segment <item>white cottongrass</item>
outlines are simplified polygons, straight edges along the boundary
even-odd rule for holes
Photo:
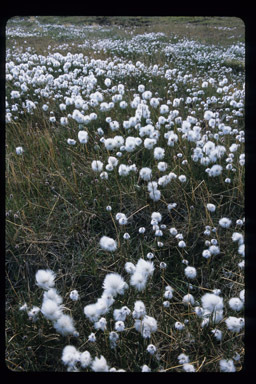
[[[161,261],[159,265],[160,269],[166,269],[167,268],[167,264],[166,263],[162,261],[162,263]]]
[[[87,318],[92,322],[93,322],[97,321],[102,313],[101,308],[100,311],[98,307],[95,302],[94,304],[89,304],[84,307],[84,313]]]
[[[223,310],[224,305],[223,302],[223,298],[222,298],[219,296],[212,293],[207,293],[203,295],[201,299],[203,309],[208,311],[211,313],[215,311],[219,311]]]
[[[147,353],[148,351],[151,355],[155,354],[155,353],[157,349],[156,349],[155,345],[151,344],[150,343],[147,347]]]
[[[117,332],[113,331],[112,330],[109,334],[109,340],[112,342],[116,342],[119,338],[119,334]]]
[[[136,266],[136,271],[138,271],[142,273],[144,275],[148,277],[148,276],[152,276],[155,268],[153,262],[144,260],[145,259],[140,258],[137,263]]]
[[[62,304],[63,300],[61,296],[58,294],[56,289],[55,288],[51,288],[48,290],[44,291],[43,298],[43,300],[49,299],[54,301],[58,304]]]
[[[144,234],[146,230],[146,228],[144,227],[140,227],[138,231],[140,234]]]
[[[182,302],[185,304],[189,304],[193,305],[195,301],[193,295],[191,294],[187,294],[183,296]]]
[[[232,359],[222,359],[219,361],[220,371],[223,372],[236,372],[236,368]]]
[[[215,289],[212,290],[212,291],[214,294],[219,296],[221,294],[221,290],[217,288]]]
[[[115,322],[115,330],[118,332],[123,332],[125,329],[125,325],[123,321],[121,320],[119,320]]]
[[[114,139],[112,138],[106,138],[108,139],[104,139],[104,142],[103,140],[105,148],[110,151],[116,148],[116,143]]]
[[[222,166],[221,166],[217,164],[213,165],[209,170],[208,173],[210,177],[215,177],[219,176],[222,172],[222,168],[223,170]]]
[[[144,339],[145,338],[149,338],[151,337],[151,333],[156,332],[157,328],[157,321],[153,317],[146,315],[141,319],[143,320],[136,319],[135,322],[134,326],[137,331],[140,332]]]
[[[19,146],[17,147],[16,148],[16,153],[17,155],[21,155],[24,151],[23,147]]]
[[[154,150],[154,158],[157,160],[162,160],[164,158],[165,154],[165,149],[161,147],[155,147]]]
[[[111,83],[111,79],[107,78],[104,80],[104,84],[108,87],[110,87]]]
[[[230,308],[235,311],[239,311],[242,310],[244,305],[242,300],[241,299],[237,297],[234,297],[230,299],[228,303]]]
[[[123,307],[119,309],[115,309],[113,313],[114,319],[117,321],[123,321],[123,322],[125,321],[127,316],[131,313],[131,311],[127,306],[123,306]]]
[[[134,319],[139,319],[145,316],[146,314],[146,310],[145,305],[141,300],[137,300],[134,305],[134,311],[133,309],[132,315]]]
[[[181,181],[180,182],[184,183],[182,182],[186,182],[187,179],[185,175],[181,175],[177,178]]]
[[[232,222],[229,218],[224,217],[219,220],[219,225],[223,228],[229,228]]]
[[[243,226],[243,220],[239,219],[237,220],[236,221],[236,225],[239,226]]]
[[[112,165],[114,167],[116,167],[117,166],[119,161],[118,160],[117,158],[113,156],[109,156],[108,159],[108,163]]]
[[[68,346],[65,346],[62,352],[62,356],[61,359],[63,364],[68,366],[70,367],[74,367],[79,361],[80,363],[80,358],[81,354],[80,353],[75,347],[71,345],[66,345]]]
[[[61,334],[63,336],[72,335],[76,334],[76,330],[74,326],[74,322],[72,317],[66,314],[62,314],[53,324],[53,325],[57,332]]]
[[[118,170],[119,175],[121,176],[125,176],[129,175],[130,171],[130,167],[124,164],[120,164]]]
[[[238,361],[242,358],[241,357],[239,353],[237,352],[236,351],[233,357],[233,360]]]
[[[101,355],[100,358],[96,357],[94,359],[91,364],[91,369],[95,372],[107,372],[109,371],[109,367],[106,360],[104,356]]]
[[[154,258],[154,254],[152,252],[148,252],[146,256],[148,260],[149,259],[150,260]]]
[[[211,245],[208,250],[209,251],[211,255],[218,255],[220,253],[220,249],[219,246],[215,245]],[[206,257],[206,253],[205,256],[203,257]]]
[[[116,220],[118,220],[118,223],[121,225],[126,225],[128,221],[128,220],[125,214],[121,213],[117,213],[116,216]]]
[[[41,311],[45,318],[46,318],[52,321],[56,321],[62,314],[62,307],[58,305],[59,304],[55,301],[50,299],[44,299],[41,307]]]
[[[158,223],[162,220],[162,216],[161,213],[157,212],[153,212],[151,215],[151,219],[157,221]]]
[[[197,272],[195,268],[190,266],[187,266],[184,271],[187,278],[192,279],[196,278],[197,274]]]
[[[245,244],[241,244],[238,248],[238,252],[243,258],[245,255]]]
[[[99,174],[101,175],[99,175],[102,180],[107,180],[108,178],[108,173],[105,171],[104,171]]]
[[[55,277],[56,277],[54,272],[48,269],[46,270],[40,270],[42,269],[38,270],[35,276],[36,280],[36,284],[41,288],[45,290],[47,290],[51,288],[55,285]]]
[[[241,330],[244,326],[244,318],[239,318],[231,316],[229,316],[225,321],[227,328],[231,331],[237,333],[241,331]]]
[[[79,299],[79,294],[77,290],[72,290],[74,291],[71,291],[69,296],[71,300],[76,301]]]
[[[106,318],[103,317],[101,318],[96,322],[94,323],[94,327],[95,329],[105,331],[107,328],[107,323]]]
[[[167,114],[169,111],[169,106],[165,104],[162,104],[160,107],[160,114]]]
[[[182,353],[178,356],[178,360],[179,364],[182,364],[189,363],[190,360],[188,355],[187,355],[183,353]]]
[[[167,174],[168,175],[164,175],[159,178],[157,183],[159,184],[157,185],[163,186],[163,187],[169,184],[171,180],[171,177]],[[162,169],[159,169],[159,166],[158,169],[160,170]]]
[[[130,285],[135,287],[138,291],[141,291],[145,289],[147,281],[149,276],[152,276],[154,271],[154,267],[153,262],[144,260],[145,259],[140,258],[137,263],[135,267],[135,269],[131,276],[130,281]]]
[[[40,312],[40,308],[36,306],[34,306],[27,312],[28,314],[29,320],[30,318],[33,322],[37,321],[38,317],[38,315]]]
[[[178,233],[177,229],[173,227],[169,229],[170,234],[173,234],[171,235],[176,236]]]
[[[126,288],[127,289],[128,288],[128,284],[124,281],[123,277],[117,273],[110,273],[106,275],[103,284],[103,288],[105,292],[113,296],[114,297],[118,294],[119,294],[123,295]]]
[[[172,287],[168,285],[168,286],[165,287],[164,298],[168,299],[168,300],[172,299],[173,295],[173,289]]]
[[[189,363],[185,363],[184,365],[183,363],[183,370],[186,372],[194,372],[196,371],[194,365]]]
[[[149,192],[153,192],[157,190],[158,186],[158,183],[155,181],[150,181],[149,183],[148,181],[147,188]]]
[[[184,240],[180,240],[178,243],[178,247],[183,248],[187,247],[186,246],[186,244]]]
[[[240,291],[239,295],[240,299],[244,302],[245,298],[245,289],[244,289]]]
[[[213,118],[214,117],[214,113],[212,111],[208,110],[206,112],[205,110],[204,117],[205,120],[209,120]]]
[[[113,239],[107,236],[102,236],[99,243],[101,248],[105,250],[110,252],[114,252],[117,248],[117,242]]]
[[[214,204],[210,203],[208,203],[207,206],[207,210],[211,212],[214,212],[216,210],[216,206]]]
[[[158,170],[161,172],[165,172],[168,166],[168,165],[167,163],[162,161],[163,162],[159,162],[157,165]]]
[[[91,164],[91,167],[94,172],[101,172],[103,169],[103,163],[99,160],[93,160]]]
[[[144,147],[149,150],[152,149],[153,149],[154,145],[158,142],[155,139],[147,138],[145,139],[144,140]]]
[[[86,367],[90,366],[91,362],[92,362],[92,358],[90,353],[89,351],[85,351],[81,353],[80,354],[80,358],[79,360],[82,368],[86,368]]]
[[[96,319],[97,319],[101,316],[106,314],[109,310],[111,306],[114,302],[113,296],[104,291],[101,297],[97,299],[96,303],[92,304],[91,305],[91,311],[94,308]],[[86,310],[84,307],[84,312],[86,315]],[[93,311],[91,314],[93,315]],[[90,310],[89,313],[90,315]]]
[[[125,265],[125,269],[127,273],[132,274],[135,272],[136,268],[136,266],[131,262],[126,262]]]
[[[135,287],[138,291],[143,291],[145,289],[147,281],[147,276],[143,275],[143,273],[138,271],[135,271],[132,275],[130,281],[130,285]]]
[[[69,138],[68,137],[67,142],[69,145],[75,145],[76,143],[77,142],[73,139]]]
[[[88,341],[93,343],[96,342],[96,337],[95,333],[92,332],[88,337]]]
[[[141,372],[151,372],[150,366],[149,368],[145,363],[141,368]]]
[[[179,330],[179,331],[184,329],[185,328],[185,324],[178,321],[174,324],[175,329]]]
[[[222,339],[222,335],[223,337],[222,331],[216,328],[212,330],[211,331],[211,332],[216,339],[216,340],[221,341]]]
[[[239,246],[240,245],[244,243],[244,237],[241,233],[235,232],[232,235],[232,241],[234,242],[238,242]]]

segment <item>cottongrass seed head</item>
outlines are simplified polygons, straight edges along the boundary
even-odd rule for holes
[[[65,346],[62,352],[62,356],[61,359],[63,364],[69,366],[74,367],[80,360],[80,353],[75,347],[71,345],[66,345],[68,346]]]
[[[113,252],[117,249],[117,242],[113,239],[107,236],[102,236],[100,240],[100,247],[106,251]]]
[[[107,372],[109,371],[109,367],[106,360],[104,356],[101,355],[100,358],[96,357],[94,359],[91,364],[91,369],[95,372]]]
[[[114,297],[118,294],[119,294],[123,295],[125,290],[128,288],[128,284],[126,283],[121,275],[117,273],[111,273],[106,275],[103,283],[103,287],[104,291],[108,293]]]
[[[46,270],[39,269],[41,270],[38,270],[35,276],[36,278],[36,282],[39,287],[45,290],[47,290],[51,288],[55,285],[55,277],[56,277],[54,272],[48,269]]]

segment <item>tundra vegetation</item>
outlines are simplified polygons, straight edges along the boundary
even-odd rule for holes
[[[6,86],[5,113],[6,249],[5,260],[6,294],[6,366],[14,372],[59,372],[234,372],[242,369],[244,354],[244,224],[245,121],[244,116],[245,84],[244,62],[245,58],[244,27],[242,20],[230,17],[137,17],[35,16],[10,18],[6,25]]]

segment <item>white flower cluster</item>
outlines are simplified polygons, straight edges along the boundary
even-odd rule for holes
[[[245,256],[245,249],[244,238],[243,234],[238,232],[234,232],[232,235],[232,241],[238,243],[238,254],[242,257],[244,258]],[[245,268],[244,267],[244,259],[242,259],[238,264],[238,267],[241,269]]]
[[[183,353],[181,353],[178,357],[178,361],[182,366],[184,371],[187,372],[195,372],[195,368],[194,365],[190,363],[190,359],[189,356]]]
[[[114,367],[110,368],[104,356],[102,355],[99,357],[95,356],[93,359],[88,349],[81,353],[77,348],[72,345],[68,345],[63,348],[62,354],[62,359],[61,357],[62,362],[67,368],[67,372],[78,372],[81,370],[78,368],[86,368],[94,372],[126,372],[122,369],[117,369]]]
[[[147,315],[146,313],[146,309],[144,304],[141,300],[137,300],[134,305],[134,309],[132,313],[132,315],[135,320],[134,327],[143,337],[144,338],[150,338],[152,333],[156,332],[158,327],[157,326],[157,320],[152,317]]]
[[[104,330],[106,327],[106,323],[104,319],[100,322],[98,322],[101,316],[107,314],[115,300],[114,298],[119,294],[123,295],[128,286],[122,277],[122,276],[117,273],[108,273],[105,277],[103,284],[103,292],[100,298],[97,299],[96,303],[90,304],[84,307],[84,314],[91,322],[96,323],[96,329],[100,329]]]
[[[107,236],[102,236],[100,240],[100,246],[103,250],[111,252],[114,252],[117,248],[117,244],[115,240]]]
[[[36,321],[40,312],[44,317],[52,322],[54,327],[58,333],[62,335],[62,336],[71,335],[78,337],[79,335],[75,328],[73,318],[69,315],[64,313],[64,307],[62,298],[54,287],[55,285],[55,273],[49,269],[45,270],[39,269],[35,276],[37,285],[44,290],[43,299],[41,308],[35,306],[29,311],[26,304],[21,307],[20,306],[20,310],[26,310],[29,317],[34,321]],[[79,295],[77,291],[75,290],[71,292],[71,296],[73,300],[77,300]]]
[[[155,268],[153,262],[144,260],[145,259],[140,258],[135,266],[132,262],[126,262],[125,267],[126,272],[127,272],[132,275],[131,276],[130,281],[130,285],[134,287],[139,291],[143,291],[145,289],[149,276],[152,276]]]
[[[209,324],[210,320],[212,324],[219,323],[223,318],[223,307],[224,309],[223,299],[219,295],[212,293],[205,293],[207,294],[203,295],[201,299],[202,307],[196,307],[195,309],[195,313],[200,317],[203,319],[201,325],[203,327]]]

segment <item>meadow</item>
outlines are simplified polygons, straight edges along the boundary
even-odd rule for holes
[[[244,367],[244,262],[245,258],[244,229],[245,118],[244,113],[245,89],[245,57],[244,26],[242,20],[230,17],[76,17],[38,16],[11,18],[6,24],[5,167],[5,249],[6,312],[5,317],[5,348],[7,369],[17,372],[238,372]]]

